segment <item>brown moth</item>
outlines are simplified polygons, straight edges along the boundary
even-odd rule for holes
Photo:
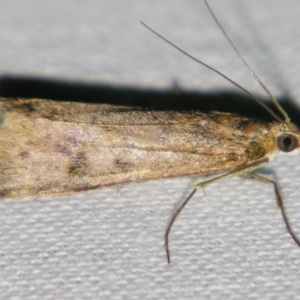
[[[288,232],[300,247],[300,243],[290,227],[276,182],[251,172],[269,161],[273,156],[282,152],[290,152],[299,150],[300,131],[289,119],[288,115],[260,81],[278,110],[277,114],[228,77],[202,62],[196,59],[150,29],[156,34],[188,56],[216,72],[242,89],[263,106],[274,118],[274,122],[268,123],[230,113],[214,112],[206,114],[200,111],[160,111],[136,107],[120,106],[105,104],[90,104],[65,102],[37,99],[0,99],[0,197],[21,198],[61,195],[135,182],[182,176],[217,174],[213,178],[197,184],[189,196],[179,207],[171,219],[165,234],[165,245],[168,263],[170,259],[168,243],[168,236],[175,219],[197,190],[220,180],[237,175],[273,184],[278,205],[281,210]],[[228,41],[232,43],[225,32]]]
[[[207,114],[197,111],[178,112],[174,111],[156,111],[146,110],[136,107],[117,106],[105,104],[90,104],[63,102],[37,99],[2,99],[0,101],[1,120],[0,131],[0,195],[7,197],[30,197],[68,194],[72,192],[89,190],[133,182],[138,182],[155,179],[201,174],[211,174],[236,168],[265,157],[269,152],[278,151],[275,138],[282,130],[282,124],[266,124],[231,114],[214,112]]]

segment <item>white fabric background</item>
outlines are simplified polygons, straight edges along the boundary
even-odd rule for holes
[[[172,213],[198,178],[179,178],[125,186],[120,189],[110,188],[88,193],[46,200],[20,201],[4,200],[0,202],[0,299],[7,299],[255,299],[300,299],[300,250],[286,232],[280,212],[276,207],[272,186],[236,178],[222,182],[198,192],[177,221],[170,236],[171,264],[167,266],[163,243],[164,231]],[[264,95],[227,44],[202,1],[167,0],[163,1],[71,0],[65,1],[12,0],[0,2],[0,74],[30,75],[51,78],[139,87],[171,88],[174,79],[182,89],[196,89],[203,91],[235,89],[221,78],[186,58],[149,32],[138,22],[142,20],[189,52],[226,73],[252,91]],[[299,18],[300,2],[295,0],[212,1],[211,5],[241,51],[274,94],[288,93],[300,104],[299,66],[300,60]],[[276,178],[281,187],[289,214],[296,231],[300,234],[300,216],[299,191],[300,156],[281,156],[268,165],[269,175]]]

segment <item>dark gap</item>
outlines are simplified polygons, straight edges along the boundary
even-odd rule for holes
[[[216,111],[236,113],[244,116],[253,117],[262,120],[269,121],[273,121],[272,117],[260,106],[252,99],[240,92],[228,91],[209,92],[176,90],[176,88],[168,90],[142,89],[141,88],[117,86],[101,84],[91,84],[79,82],[61,81],[50,79],[44,79],[29,77],[24,77],[2,76],[0,79],[0,97],[25,98],[35,98],[50,99],[60,101],[70,101],[90,103],[105,103],[119,105],[138,106],[146,109],[159,110],[175,110],[179,111],[190,110],[199,110],[203,112]],[[278,99],[294,123],[300,127],[300,115],[298,107],[294,104],[292,100],[286,97]],[[266,97],[263,101],[268,104],[270,103]]]

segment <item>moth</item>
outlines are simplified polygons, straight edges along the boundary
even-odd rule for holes
[[[138,107],[103,104],[96,104],[61,102],[39,99],[0,99],[0,196],[12,198],[30,198],[42,196],[55,196],[136,182],[192,175],[216,175],[211,178],[195,185],[194,189],[178,208],[172,217],[165,233],[165,246],[168,263],[170,263],[169,242],[169,234],[175,220],[197,190],[229,177],[238,176],[254,179],[272,184],[288,232],[300,247],[300,242],[292,230],[287,218],[280,193],[276,181],[251,172],[269,162],[272,157],[277,154],[298,151],[299,147],[300,131],[290,120],[287,114],[263,84],[259,81],[268,93],[278,112],[276,113],[242,87],[220,72],[191,56],[148,27],[152,31],[177,49],[203,65],[211,69],[241,88],[259,103],[275,120],[269,123],[231,113],[217,112],[204,113],[200,111],[160,111]],[[217,23],[231,44],[232,43],[205,1]]]

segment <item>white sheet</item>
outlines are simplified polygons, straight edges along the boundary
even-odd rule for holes
[[[234,178],[214,185],[198,192],[177,221],[170,236],[171,265],[167,265],[163,243],[164,231],[174,209],[189,191],[196,178],[179,178],[126,186],[119,190],[113,188],[57,199],[26,201],[0,201],[0,299],[201,299],[294,299],[299,298],[300,250],[286,232],[280,212],[276,207],[272,186]],[[228,82],[186,58],[153,35],[139,24],[142,20],[186,50],[237,80],[253,92],[265,95],[240,63],[216,26],[202,1],[165,0],[137,1],[64,1],[13,0],[3,2],[0,11],[0,74],[31,75],[62,80],[73,80],[139,87],[171,88],[174,79],[182,89],[196,89],[203,91],[234,89]],[[299,16],[300,2],[275,0],[255,1],[214,1],[210,4],[242,52],[275,95],[289,92],[300,105],[299,67],[300,61]],[[300,234],[300,205],[299,201],[300,179],[300,157],[281,156],[268,165],[268,169],[275,172],[283,194],[288,211],[296,231]]]

